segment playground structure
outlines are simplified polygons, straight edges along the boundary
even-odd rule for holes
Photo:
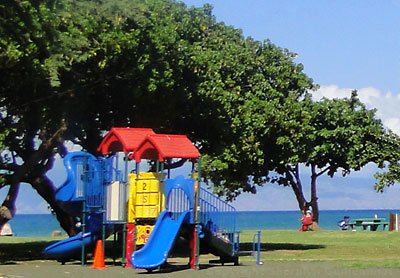
[[[66,182],[56,191],[56,198],[65,210],[74,216],[80,218],[82,231],[78,235],[56,243],[46,248],[44,252],[47,257],[56,259],[63,263],[80,255],[82,264],[85,264],[86,250],[100,240],[104,243],[106,238],[118,230],[122,236],[122,265],[129,267],[142,268],[150,271],[164,265],[177,239],[183,237],[189,246],[189,263],[191,268],[198,269],[200,253],[211,253],[221,258],[215,262],[225,263],[231,262],[238,264],[239,237],[235,229],[235,209],[224,201],[200,186],[201,174],[200,155],[197,149],[185,135],[155,134],[153,130],[140,128],[112,128],[102,141],[98,149],[103,156],[97,157],[85,152],[70,153],[64,159],[68,176]],[[186,177],[182,175],[171,177],[171,165],[179,165],[188,161],[192,163],[190,174]],[[147,160],[152,166],[149,172],[140,171],[142,160]],[[123,152],[123,163],[119,157]]]

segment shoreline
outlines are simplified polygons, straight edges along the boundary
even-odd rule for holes
[[[236,222],[236,231],[257,230],[298,230],[301,226],[298,220],[302,215],[297,211],[237,211]],[[61,228],[54,215],[50,214],[18,214],[9,222],[15,236],[32,237],[43,237],[50,236],[53,231],[60,230],[64,236],[66,234]],[[345,216],[349,216],[351,219],[372,217],[376,214],[389,220],[389,212],[393,213],[397,211],[381,210],[379,210],[325,210],[320,211],[319,225],[322,229],[335,231],[339,229],[337,225],[338,221],[342,220]]]

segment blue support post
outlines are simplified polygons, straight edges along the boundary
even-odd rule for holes
[[[81,229],[82,237],[85,235],[86,229],[86,215],[87,211],[86,204],[86,194],[87,188],[86,188],[88,181],[88,163],[87,158],[85,158],[84,171],[83,170],[84,178],[84,182],[82,190],[83,190],[83,194],[82,214],[81,224],[82,230]],[[86,254],[85,248],[84,241],[82,238],[81,253],[81,264],[83,267],[86,263]]]
[[[252,255],[254,256],[256,244],[256,236],[257,238],[257,256],[256,254],[257,261],[257,265],[261,265],[263,264],[260,260],[260,255],[261,239],[261,231],[257,231],[257,232],[253,237],[253,248]]]

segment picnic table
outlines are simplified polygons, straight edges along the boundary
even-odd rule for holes
[[[352,230],[361,231],[375,231],[379,230],[380,227],[383,232],[384,229],[385,231],[389,224],[389,222],[385,220],[387,219],[385,218],[361,218],[357,219],[352,219],[349,223],[349,225]]]

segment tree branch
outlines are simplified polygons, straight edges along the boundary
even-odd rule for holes
[[[288,171],[292,172],[294,177],[295,177],[296,181],[297,184],[300,191],[302,191],[302,184],[299,174],[299,165],[297,164],[294,168],[293,170],[293,168]]]
[[[169,164],[165,164],[165,169],[174,169],[182,166],[187,160],[188,159],[182,159],[178,161],[170,164],[168,163]]]
[[[10,171],[15,172],[20,166],[14,163],[0,163],[0,170]]]
[[[314,176],[318,177],[322,175],[328,171],[330,170],[331,166],[329,166],[322,170],[318,173],[316,173],[315,168],[316,167],[313,163],[312,167],[313,175],[316,175]]]
[[[286,168],[285,173],[285,175],[289,181],[290,184],[295,195],[299,205],[299,209],[303,212],[307,203],[302,189],[302,185],[299,176],[299,169],[297,164],[294,169]],[[294,180],[293,176],[294,177],[296,178]]]
[[[29,157],[21,157],[24,159],[24,163],[16,168],[14,172],[10,177],[9,182],[10,187],[7,195],[0,209],[0,226],[1,226],[12,218],[15,214],[15,202],[18,195],[19,188],[21,182],[27,179],[33,172],[38,171],[38,166],[40,166],[40,162],[43,161],[45,165],[41,165],[40,173],[43,175],[44,174],[43,170],[46,170],[47,163],[44,161],[49,159],[52,149],[60,139],[61,134],[67,129],[64,121],[61,126],[48,140],[43,142],[38,149],[29,154]],[[34,188],[34,184],[30,183]]]

